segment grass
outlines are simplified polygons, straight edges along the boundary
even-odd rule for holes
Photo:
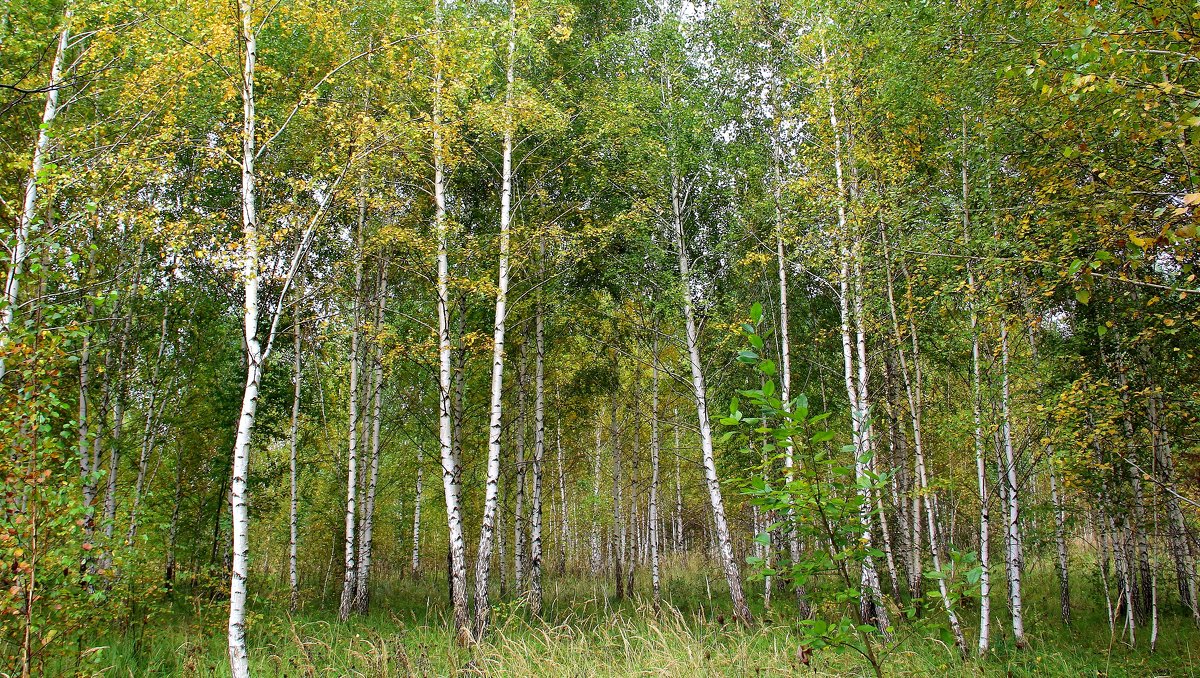
[[[869,667],[853,652],[818,651],[807,665],[797,658],[798,629],[788,601],[778,601],[767,614],[756,594],[758,625],[745,629],[733,623],[716,573],[695,560],[676,564],[663,582],[668,604],[656,612],[645,596],[614,603],[604,585],[585,575],[547,578],[545,614],[533,620],[522,605],[507,597],[494,611],[494,628],[483,643],[466,649],[456,646],[446,624],[445,577],[380,581],[373,592],[372,614],[338,623],[335,600],[311,601],[294,617],[286,612],[287,591],[254,596],[248,633],[254,676],[631,676],[820,676],[869,675]],[[1148,651],[1148,629],[1141,631],[1136,648],[1111,639],[1102,598],[1079,589],[1073,625],[1066,629],[1057,617],[1056,583],[1042,571],[1030,572],[1027,622],[1030,644],[1024,651],[1013,648],[1004,613],[993,622],[993,650],[986,658],[962,661],[943,643],[903,628],[885,660],[886,675],[985,676],[1194,676],[1200,657],[1200,633],[1177,610],[1160,620],[1158,651]],[[136,618],[80,659],[54,668],[57,675],[226,677],[224,601],[177,600],[172,610]],[[648,592],[650,582],[638,580],[638,592]],[[1002,609],[1003,592],[996,591],[995,606]]]

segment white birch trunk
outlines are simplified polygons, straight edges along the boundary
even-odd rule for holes
[[[363,280],[363,247],[366,203],[364,189],[360,186],[356,235],[355,258],[355,276],[351,336],[349,390],[347,478],[346,489],[344,551],[344,577],[339,609],[339,620],[346,621],[353,607],[356,588],[356,535],[358,478],[359,412],[359,397],[361,322],[361,311]]]
[[[850,236],[846,214],[846,196],[841,155],[841,135],[831,88],[827,80],[825,85],[830,94],[829,111],[832,132],[835,142],[834,163],[838,195],[837,212],[840,245],[839,306],[843,355],[844,379],[851,410],[852,438],[855,450],[855,466],[856,480],[867,477],[865,461],[870,450],[864,405],[859,398],[864,394],[856,383],[851,331],[850,294],[851,253],[849,245]],[[867,554],[862,561],[860,582],[863,594],[860,604],[860,614],[864,622],[872,621],[882,630],[888,626],[886,609],[883,605],[878,575],[872,555]],[[871,497],[869,491],[858,489],[862,498],[860,513],[863,529],[861,541],[869,549],[872,542],[871,519]],[[860,366],[860,380],[866,366]],[[826,60],[822,45],[822,60]]]
[[[532,501],[530,520],[530,611],[536,617],[540,615],[542,603],[542,508],[543,465],[545,448],[544,375],[545,370],[544,311],[540,293],[536,303],[535,334],[535,395],[534,418],[534,447]],[[540,241],[540,252],[539,277],[544,281],[545,238]]]
[[[744,597],[738,564],[734,557],[716,465],[703,369],[700,353],[698,329],[695,317],[692,284],[684,231],[678,179],[673,168],[670,187],[679,270],[683,291],[683,301],[688,355],[698,419],[703,464],[715,528],[715,542],[729,588],[735,616],[743,623],[748,624],[752,622],[752,615]]]
[[[383,377],[383,348],[378,336],[383,323],[387,294],[386,262],[381,260],[379,264],[380,269],[377,281],[377,303],[374,326],[376,336],[373,363],[373,378],[372,382],[373,408],[371,419],[371,453],[370,470],[360,536],[357,577],[354,606],[359,613],[366,614],[369,607],[369,583],[373,540],[374,514],[380,462],[380,440],[382,409]]]
[[[0,347],[8,343],[10,331],[20,297],[19,290],[21,277],[28,252],[29,240],[37,215],[38,182],[50,150],[51,128],[58,113],[60,90],[66,50],[69,43],[73,7],[68,1],[63,11],[63,22],[58,39],[47,88],[46,99],[25,187],[22,211],[18,218],[4,290],[3,307],[0,311]],[[0,357],[0,381],[5,375],[5,361]]]
[[[502,162],[498,282],[494,321],[489,438],[484,512],[481,523],[479,544],[476,560],[476,577],[474,635],[479,639],[486,630],[490,608],[488,593],[492,544],[496,518],[501,447],[505,325],[507,314],[507,295],[509,280],[510,213],[511,203],[513,127],[511,110],[513,93],[516,11],[515,0],[510,0],[508,55],[506,66],[505,121]]]
[[[612,562],[617,601],[623,598],[624,592],[624,563],[627,535],[623,507],[623,474],[621,442],[618,427],[618,415],[619,409],[617,396],[614,391],[611,402],[610,425],[610,445],[612,456],[612,487],[613,519],[611,537]]]
[[[591,553],[590,563],[593,576],[598,576],[601,571],[602,562],[600,540],[599,503],[601,470],[602,424],[603,413],[601,412],[595,423],[595,438],[593,464],[592,508],[590,541]]]
[[[656,608],[661,605],[660,558],[660,529],[658,517],[658,491],[660,479],[660,451],[659,428],[659,385],[658,348],[656,339],[654,344],[652,361],[652,398],[651,421],[651,460],[652,470],[648,510],[649,532],[653,601]]]
[[[683,508],[681,478],[681,435],[678,421],[679,416],[677,408],[672,410],[675,423],[673,427],[675,451],[675,509],[673,518],[675,542],[675,552],[682,552],[684,547]]]
[[[525,501],[526,479],[525,436],[526,406],[525,391],[527,379],[525,363],[526,354],[522,343],[518,361],[517,393],[518,407],[517,418],[509,425],[515,425],[516,475],[513,526],[513,558],[514,586],[518,595],[525,594],[525,556],[526,550]]]
[[[1021,538],[1019,526],[1019,502],[1017,488],[1016,460],[1012,442],[1011,421],[1009,406],[1009,354],[1007,324],[1005,320],[1001,319],[1000,328],[1002,367],[1001,402],[1002,430],[1005,465],[1007,517],[1006,523],[1008,552],[1009,602],[1015,644],[1020,648],[1025,647],[1021,585]]]
[[[252,15],[252,0],[238,0],[242,19],[243,65],[241,94],[243,109],[241,184],[241,199],[243,232],[242,275],[245,296],[243,326],[246,354],[246,377],[234,448],[230,488],[232,539],[232,559],[228,629],[228,648],[232,678],[249,678],[249,665],[245,634],[246,579],[248,574],[248,540],[247,479],[251,436],[255,418],[262,374],[262,354],[257,334],[259,315],[258,303],[259,283],[259,240],[256,211],[255,142],[256,126],[254,81],[257,52],[256,37]]]
[[[571,550],[572,543],[570,538],[564,457],[562,442],[561,419],[561,413],[556,422],[556,444],[559,492],[560,496],[560,547],[562,551],[559,563],[559,575],[564,573],[569,554]]]
[[[972,346],[972,365],[971,369],[973,432],[977,481],[980,505],[979,523],[980,603],[980,618],[977,651],[981,656],[988,651],[990,642],[990,611],[991,607],[990,588],[990,527],[989,502],[981,407],[981,373],[979,320],[976,305],[976,283],[970,257],[966,264],[968,284]],[[970,248],[970,223],[968,170],[966,156],[966,118],[964,113],[962,120],[963,155],[961,172],[962,194],[962,223],[964,231],[964,246]]]
[[[298,564],[298,478],[297,445],[299,415],[302,389],[301,335],[300,330],[299,311],[297,306],[296,317],[293,321],[293,371],[294,391],[289,433],[289,468],[290,490],[289,519],[289,576],[290,596],[289,609],[293,612],[297,611],[299,600]]]
[[[1063,507],[1063,499],[1059,486],[1057,475],[1051,461],[1050,470],[1050,483],[1052,503],[1055,519],[1056,568],[1058,576],[1060,592],[1060,609],[1063,623],[1069,625],[1071,616],[1068,558],[1066,538],[1066,513]]]
[[[443,483],[448,525],[448,547],[450,563],[449,582],[457,641],[463,643],[469,635],[469,612],[467,606],[465,548],[462,524],[459,475],[453,445],[451,394],[451,346],[449,328],[449,267],[448,252],[449,226],[446,214],[444,166],[445,158],[441,128],[443,76],[441,60],[442,41],[440,35],[442,24],[442,0],[434,0],[435,24],[436,29],[432,129],[434,172],[435,229],[438,240],[437,270],[439,362],[439,438]],[[482,553],[481,560],[486,562],[488,554]]]
[[[418,447],[416,461],[416,475],[414,491],[413,526],[411,564],[411,574],[415,578],[420,576],[420,537],[422,502],[423,486],[423,452]]]

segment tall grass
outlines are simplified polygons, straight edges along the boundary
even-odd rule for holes
[[[870,669],[852,652],[821,651],[805,659],[798,652],[798,625],[788,596],[778,594],[769,612],[757,601],[758,625],[745,629],[733,623],[717,573],[695,558],[674,563],[664,583],[666,602],[657,611],[645,596],[615,602],[608,587],[586,575],[547,578],[545,615],[532,619],[523,603],[508,596],[496,607],[493,631],[478,646],[457,647],[448,629],[444,576],[380,581],[375,588],[370,615],[338,623],[333,600],[311,600],[294,617],[286,612],[286,591],[254,597],[248,633],[255,675],[276,677],[359,676],[624,676],[821,676],[866,675]],[[1035,569],[1029,579],[1030,647],[1017,651],[1003,631],[1007,619],[996,620],[995,650],[985,658],[962,661],[940,641],[902,627],[884,662],[887,675],[985,676],[1194,676],[1200,659],[1200,634],[1177,609],[1160,621],[1159,650],[1151,655],[1143,638],[1133,648],[1111,638],[1102,599],[1081,581],[1074,625],[1065,628],[1057,617],[1056,582]],[[224,631],[226,605],[220,600],[201,602],[180,596],[166,611],[104,634],[95,645],[81,645],[81,659],[53,667],[57,675],[227,677]],[[638,591],[649,591],[648,582],[638,579]]]

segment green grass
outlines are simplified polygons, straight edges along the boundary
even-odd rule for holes
[[[761,607],[761,585],[752,583],[759,623],[748,630],[733,624],[716,571],[693,561],[678,563],[663,583],[669,603],[656,613],[646,596],[650,583],[639,576],[637,597],[615,604],[606,588],[586,575],[548,578],[543,619],[532,620],[523,607],[508,597],[496,607],[494,629],[480,646],[457,648],[446,625],[445,577],[379,582],[374,591],[371,615],[340,623],[335,618],[336,600],[310,601],[292,618],[285,610],[286,592],[273,591],[253,597],[248,635],[254,676],[663,676],[808,676],[869,675],[869,667],[853,652],[819,651],[807,666],[797,659],[798,634],[790,601],[779,600],[768,614]],[[1111,639],[1102,598],[1079,581],[1073,626],[1066,629],[1057,618],[1056,582],[1042,571],[1030,572],[1027,622],[1030,644],[1024,651],[1013,648],[999,590],[994,600],[1001,613],[993,623],[993,650],[985,659],[958,660],[950,647],[902,627],[884,662],[886,675],[982,676],[1194,676],[1200,659],[1200,633],[1176,609],[1160,620],[1158,651],[1148,651],[1148,629],[1140,630],[1136,648]],[[224,629],[226,608],[223,600],[199,603],[178,596],[172,610],[134,618],[86,653],[86,659],[56,666],[52,675],[152,676],[227,676]],[[968,636],[974,638],[974,621],[969,621]]]

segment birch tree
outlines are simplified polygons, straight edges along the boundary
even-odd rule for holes
[[[474,635],[479,639],[486,630],[490,608],[488,597],[491,551],[497,508],[503,414],[503,397],[504,359],[509,274],[512,172],[513,128],[512,105],[516,44],[516,0],[510,0],[505,84],[504,121],[501,180],[501,199],[499,221],[499,265],[493,334],[490,417],[485,499],[476,564],[476,576]]]

